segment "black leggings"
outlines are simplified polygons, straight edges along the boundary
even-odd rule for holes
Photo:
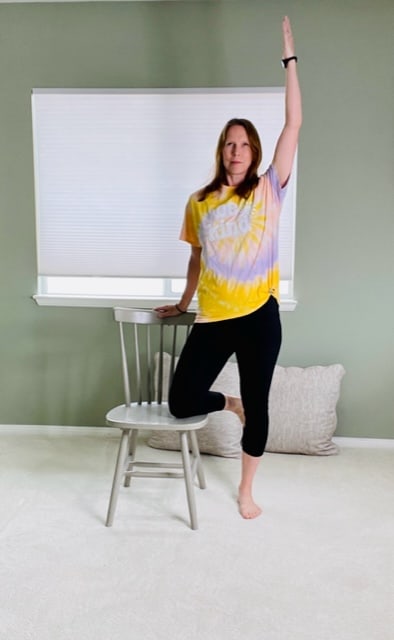
[[[263,454],[268,436],[268,396],[274,370],[281,344],[281,326],[278,303],[272,295],[267,302],[255,312],[239,318],[209,323],[195,323],[180,356],[169,392],[169,408],[174,417],[181,418],[223,410],[225,403],[225,396],[221,393],[209,390],[230,357],[235,353],[240,377],[240,390],[245,416],[245,424],[241,442],[243,451],[252,456],[258,457]]]

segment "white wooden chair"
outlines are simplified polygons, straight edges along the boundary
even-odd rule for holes
[[[112,408],[106,415],[106,424],[121,429],[121,436],[115,469],[106,522],[106,526],[112,526],[121,484],[129,488],[131,478],[151,477],[184,478],[191,526],[192,530],[198,528],[194,486],[196,475],[201,489],[206,487],[196,434],[197,430],[206,425],[208,417],[204,415],[183,419],[176,419],[169,413],[167,402],[163,402],[163,353],[168,351],[171,355],[170,377],[175,369],[175,357],[180,350],[189,332],[194,321],[195,314],[190,312],[166,319],[159,319],[154,311],[139,309],[115,307],[114,316],[119,326],[120,336],[122,372],[124,391],[124,404]],[[138,435],[140,431],[153,431],[155,430],[169,430],[178,432],[180,441],[180,461],[175,463],[162,461],[142,461],[137,459]]]

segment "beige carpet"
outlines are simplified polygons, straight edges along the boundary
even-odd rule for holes
[[[394,640],[394,448],[349,446],[349,442],[340,442],[341,454],[327,458],[266,454],[256,479],[256,495],[264,508],[264,515],[254,521],[245,521],[238,515],[235,500],[240,461],[204,456],[208,489],[196,492],[200,530],[190,531],[182,480],[134,480],[129,490],[122,488],[113,528],[104,527],[117,443],[114,433],[106,429],[0,426],[0,639],[7,640]],[[162,451],[148,450],[153,457],[163,455]]]

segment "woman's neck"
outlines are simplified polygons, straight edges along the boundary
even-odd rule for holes
[[[226,182],[227,186],[231,186],[235,187],[242,183],[245,179],[245,175],[241,174],[236,174],[234,175],[226,173]]]

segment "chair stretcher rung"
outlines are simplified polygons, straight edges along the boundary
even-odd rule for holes
[[[192,474],[193,478],[195,476],[197,472],[198,462],[197,458],[196,458],[192,460],[191,465],[192,470]]]
[[[156,462],[134,461],[130,461],[127,466],[153,467],[151,468],[183,468],[183,467],[182,463],[174,463]]]
[[[183,472],[170,472],[172,471],[164,472],[166,471],[158,472],[160,471],[155,472],[151,471],[152,472],[146,471],[131,471],[124,474],[128,477],[134,477],[165,478],[180,478],[184,477]]]

